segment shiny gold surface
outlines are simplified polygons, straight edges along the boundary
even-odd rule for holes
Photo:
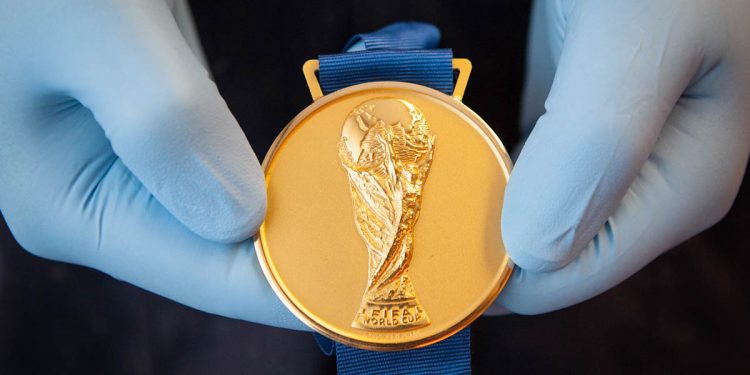
[[[500,228],[503,194],[510,170],[510,161],[501,143],[484,122],[455,98],[418,85],[395,82],[374,82],[350,87],[320,98],[291,121],[279,136],[264,160],[268,193],[268,213],[256,239],[256,249],[266,276],[278,296],[296,316],[323,335],[348,345],[371,350],[400,350],[424,346],[441,340],[459,331],[480,315],[495,298],[511,273],[512,265],[503,247]],[[362,234],[362,224],[355,208],[362,204],[372,212],[382,209],[372,204],[357,203],[357,199],[368,199],[353,191],[352,172],[364,163],[367,153],[383,162],[376,168],[392,168],[395,175],[399,162],[407,182],[396,176],[369,182],[378,185],[400,181],[402,190],[413,195],[411,199],[386,198],[393,205],[402,204],[401,210],[391,208],[378,213],[387,216],[401,212],[402,218],[385,220],[406,224],[398,227],[404,242],[413,241],[408,248],[388,239],[375,247]],[[371,302],[382,305],[394,296],[396,304],[408,300],[415,295],[406,309],[379,309],[376,316],[391,321],[389,329],[351,322]],[[373,150],[379,146],[367,141],[367,132],[380,134],[379,142],[401,132],[397,123],[406,130],[411,127],[411,134],[394,137],[387,143],[390,151],[379,156]],[[372,108],[369,120],[361,116],[369,110],[356,111],[369,104],[395,107],[383,114]],[[415,314],[424,314],[426,324],[393,324]],[[389,267],[372,267],[373,254],[385,252]],[[416,205],[409,220],[403,220],[405,204]],[[377,129],[375,117],[391,128],[386,132]],[[408,274],[408,281],[399,278]]]
[[[355,328],[396,330],[413,328],[429,324],[429,317],[418,301],[408,273],[408,268],[413,252],[413,231],[421,211],[422,193],[433,159],[435,136],[431,134],[426,118],[418,108],[407,101],[389,97],[382,97],[369,100],[357,106],[344,121],[339,148],[339,157],[348,177],[354,209],[355,222],[358,233],[366,245],[369,256],[368,282],[361,306],[352,324]]]
[[[322,90],[318,80],[316,74],[319,68],[319,61],[314,59],[306,61],[303,65],[303,73],[305,77],[307,85],[313,99],[316,100],[323,96]]]
[[[462,58],[452,58],[453,69],[459,72],[454,85],[454,90],[452,96],[456,99],[460,101],[463,97],[467,86],[469,77],[472,69],[472,65],[470,60]]]

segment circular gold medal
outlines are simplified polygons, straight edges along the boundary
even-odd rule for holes
[[[510,171],[509,157],[497,137],[481,119],[457,99],[423,86],[399,82],[375,82],[352,86],[318,99],[287,124],[264,159],[268,197],[268,213],[255,241],[262,268],[277,295],[298,318],[323,335],[348,345],[369,350],[401,350],[425,346],[451,336],[476,319],[494,300],[511,274],[512,266],[504,248],[500,228],[503,194]]]

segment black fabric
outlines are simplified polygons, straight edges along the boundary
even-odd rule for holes
[[[583,304],[554,313],[528,317],[481,318],[472,325],[472,360],[476,374],[515,373],[684,373],[733,371],[746,368],[750,345],[750,259],[747,235],[750,231],[750,182],[746,179],[732,210],[720,224],[664,255],[620,286]],[[156,296],[92,270],[43,260],[22,251],[0,220],[0,374],[273,374],[280,373],[333,374],[336,364],[321,353],[310,334],[271,328],[204,314]],[[192,1],[198,28],[218,86],[261,158],[281,128],[311,101],[301,73],[301,63],[322,53],[336,53],[353,33],[370,31],[397,20],[416,19],[436,24],[443,33],[442,46],[452,46],[455,56],[471,58],[474,67],[464,101],[482,116],[509,146],[515,142],[529,3],[517,0],[436,2],[432,0],[325,2],[222,1]]]

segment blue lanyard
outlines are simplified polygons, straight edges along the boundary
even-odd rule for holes
[[[330,355],[335,351],[338,373],[342,374],[469,374],[471,370],[470,339],[470,326],[442,341],[427,347],[399,352],[378,352],[359,349],[336,343],[316,333],[315,337],[325,354]]]
[[[319,56],[319,81],[324,94],[356,84],[377,81],[396,81],[409,82],[433,88],[451,96],[453,89],[452,51],[448,49],[434,49],[440,40],[440,32],[434,25],[412,22],[392,24],[372,33],[354,35],[346,45],[345,50],[362,40],[365,46],[364,51]]]
[[[365,46],[364,51],[319,56],[319,79],[323,93],[327,94],[352,85],[375,81],[398,81],[409,82],[433,88],[451,96],[453,88],[452,50],[448,49],[435,49],[440,39],[440,31],[433,25],[415,22],[393,23],[373,33],[355,35],[346,45],[345,50],[361,40]],[[447,339],[424,348],[397,352],[376,352],[353,348],[334,342],[316,334],[316,339],[326,354],[335,352],[339,374],[466,374],[471,372],[470,351],[470,329],[468,327]]]

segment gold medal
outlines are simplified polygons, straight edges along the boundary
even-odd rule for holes
[[[449,337],[471,323],[492,303],[509,277],[513,266],[503,246],[500,229],[503,196],[511,165],[506,150],[487,124],[460,101],[472,66],[466,59],[454,59],[454,68],[460,71],[453,97],[423,86],[400,82],[373,82],[353,86],[323,96],[316,78],[317,60],[309,60],[303,68],[314,102],[288,124],[271,147],[263,163],[268,194],[268,212],[255,241],[262,269],[277,295],[299,319],[328,338],[358,348],[384,351],[410,349],[425,346]]]

